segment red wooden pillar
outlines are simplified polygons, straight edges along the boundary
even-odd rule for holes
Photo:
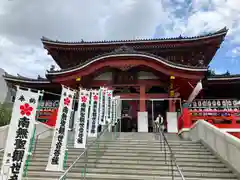
[[[182,111],[183,115],[183,122],[184,120],[183,124],[183,128],[190,128],[192,124],[190,114],[188,108],[183,108],[183,113]]]
[[[146,95],[145,90],[146,92],[146,86],[144,85],[140,85],[140,109],[139,107],[140,112],[145,112],[146,110]]]

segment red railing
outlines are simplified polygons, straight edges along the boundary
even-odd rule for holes
[[[240,128],[240,110],[201,110],[203,111],[197,110],[189,110],[188,108],[184,108],[182,113],[178,120],[178,127],[180,131],[183,128],[190,128],[196,121],[200,120],[204,120],[210,123],[219,128]]]

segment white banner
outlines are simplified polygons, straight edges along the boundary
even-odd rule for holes
[[[62,92],[60,101],[59,105],[57,118],[54,132],[51,147],[47,165],[46,170],[47,171],[63,171],[65,153],[67,144],[68,133],[70,117],[73,110],[72,109],[73,100],[75,92],[72,90],[63,86],[62,87]]]
[[[115,124],[117,121],[116,107],[117,103],[117,99],[118,98],[114,97],[112,99],[112,122]]]
[[[98,115],[99,103],[99,90],[92,90],[91,95],[92,93],[91,100],[91,105],[89,117],[89,127],[88,136],[91,137],[97,137],[98,118],[99,114]]]
[[[19,89],[17,86],[17,91],[16,98],[14,104],[10,123],[8,132],[8,136],[6,141],[6,145],[3,158],[0,177],[1,180],[10,180],[12,179],[17,180],[21,180],[22,178],[26,160],[27,159],[30,142],[32,136],[34,131],[35,120],[39,97],[41,95],[44,95],[39,92],[31,92],[30,89],[26,90]]]
[[[107,88],[102,88],[104,87],[100,88],[100,102],[99,107],[100,111],[99,124],[101,125],[105,125],[106,123],[106,106],[107,108],[106,103],[106,96]]]
[[[121,105],[121,101],[122,102],[120,98],[120,96],[115,96],[116,100],[116,119],[119,120],[121,119],[121,109],[122,111],[121,107],[122,109]]]
[[[112,99],[113,95],[112,92],[114,91],[110,90],[107,90],[107,95],[106,93],[107,100],[107,104],[106,102],[107,106],[107,107],[106,111],[107,109],[106,119],[109,125],[111,123],[112,119]]]
[[[190,103],[191,103],[200,92],[203,88],[201,81],[200,80],[197,84],[189,97],[187,102]]]
[[[75,125],[75,133],[74,144],[74,148],[85,148],[86,145],[87,131],[88,114],[89,108],[90,95],[90,91],[84,89],[80,89],[79,96],[78,108],[77,115],[77,119]]]

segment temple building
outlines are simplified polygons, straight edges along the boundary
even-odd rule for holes
[[[192,37],[183,37],[156,39],[148,39],[113,41],[82,42],[68,42],[56,41],[43,37],[41,40],[44,47],[61,69],[56,71],[54,67],[46,71],[46,78],[40,77],[33,79],[21,76],[13,76],[6,73],[4,77],[9,85],[18,85],[35,89],[40,89],[57,94],[61,94],[61,84],[77,89],[80,87],[94,89],[103,86],[113,89],[115,95],[119,95],[122,100],[122,107],[123,115],[130,118],[122,124],[122,131],[130,131],[134,128],[139,131],[139,126],[144,129],[143,124],[147,124],[148,131],[151,131],[153,121],[159,113],[166,119],[173,117],[173,113],[181,112],[183,102],[188,100],[198,83],[201,82],[203,88],[196,98],[202,100],[206,100],[207,106],[213,106],[212,101],[219,102],[231,100],[232,106],[240,97],[240,76],[227,74],[221,75],[216,75],[212,74],[208,67],[215,54],[223,42],[228,30],[224,28],[216,32],[200,36]],[[60,100],[58,96],[47,94],[44,98],[45,101],[55,101]],[[51,103],[54,109],[58,104]],[[145,113],[145,120],[140,120]],[[194,104],[189,105],[193,108]],[[198,108],[201,105],[197,103]],[[165,121],[169,124],[172,123]],[[147,122],[141,123],[147,120]]]

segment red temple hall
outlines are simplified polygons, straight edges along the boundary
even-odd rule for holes
[[[14,76],[7,74],[4,77],[9,85],[18,85],[35,89],[40,89],[54,94],[49,93],[45,95],[41,105],[42,106],[40,119],[42,118],[46,124],[54,126],[54,119],[57,113],[58,101],[61,97],[54,95],[61,93],[61,84],[77,89],[80,87],[94,89],[101,87],[107,87],[113,90],[114,94],[120,96],[122,103],[122,112],[121,131],[126,132],[132,131],[145,132],[153,132],[153,122],[160,113],[163,116],[165,124],[165,130],[171,133],[180,133],[188,130],[195,121],[203,119],[215,125],[236,136],[239,135],[240,122],[238,118],[238,113],[239,109],[236,103],[240,98],[240,76],[227,74],[216,75],[208,69],[209,64],[220,47],[227,33],[227,29],[224,28],[216,32],[194,37],[184,37],[180,36],[175,38],[153,39],[126,40],[118,41],[76,42],[68,42],[56,41],[43,37],[41,40],[44,47],[61,69],[57,71],[53,65],[46,73],[46,79],[39,76],[36,80],[20,76]]]

